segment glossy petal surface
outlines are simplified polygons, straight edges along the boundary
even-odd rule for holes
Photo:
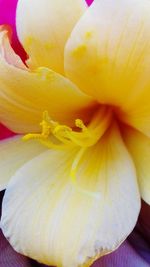
[[[55,71],[60,73],[64,73],[64,47],[67,40],[74,26],[86,9],[86,2],[83,0],[33,0],[19,0],[17,10],[17,30],[19,38],[23,46],[31,59],[27,62],[31,68],[41,67],[42,66],[51,68]]]
[[[17,55],[14,53],[9,44],[5,30],[0,33],[0,100],[0,119],[2,123],[15,132],[22,133],[36,131],[40,131],[39,124],[42,119],[42,115],[45,110],[47,110],[52,119],[60,122],[74,125],[74,120],[79,117],[80,118],[88,116],[87,108],[91,103],[91,99],[80,91],[72,82],[60,75],[47,68],[40,68],[33,72],[29,71],[23,64]]]
[[[15,174],[15,173],[22,165],[41,153],[46,150],[46,148],[38,143],[34,142],[35,141],[24,142],[20,136],[16,136],[14,137],[8,138],[4,141],[0,141],[0,190],[4,190],[7,186],[7,185],[11,178],[11,176]]]
[[[117,107],[124,113],[120,118],[150,136],[150,107],[149,103],[150,95],[150,77],[149,73],[150,59],[150,1],[144,0],[104,0],[106,1],[95,0],[81,19],[74,29],[68,42],[65,51],[65,67],[67,76],[73,80],[83,91],[94,97],[101,103],[109,104]]]
[[[2,228],[5,235],[16,250],[35,259],[46,264],[67,267],[76,267],[88,262],[87,266],[89,266],[95,257],[98,257],[115,249],[127,236],[131,231],[135,225],[140,207],[140,201],[137,187],[134,167],[131,159],[126,149],[116,126],[113,126],[111,130],[104,136],[100,143],[94,147],[87,150],[80,162],[77,171],[77,182],[81,189],[85,189],[89,192],[85,193],[78,190],[72,183],[70,177],[70,172],[73,161],[76,154],[76,149],[65,151],[56,151],[52,150],[45,152],[25,165],[15,174],[8,187],[5,194],[3,204]],[[96,192],[91,197],[90,192]],[[128,223],[125,222],[128,217]]]
[[[125,141],[130,152],[133,158],[137,172],[137,174],[139,185],[140,190],[142,198],[149,204],[150,204],[150,138],[147,137],[142,134],[141,133],[131,129],[127,129],[124,135]]]

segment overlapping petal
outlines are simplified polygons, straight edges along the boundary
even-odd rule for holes
[[[12,35],[11,42],[12,47],[13,47],[17,54],[19,54],[24,61],[25,61],[26,57],[26,54],[19,42],[17,37],[16,28],[16,8],[18,0],[0,0],[0,25],[1,25],[5,24],[10,26],[12,31]]]
[[[141,194],[142,198],[149,204],[150,204],[150,138],[149,138],[141,133],[132,129],[129,128],[128,127],[124,133],[124,138],[128,148],[133,158],[137,172],[138,181]]]
[[[0,36],[0,119],[2,123],[15,132],[23,133],[35,131],[39,131],[39,123],[42,117],[42,113],[47,110],[52,119],[57,120],[63,123],[74,124],[74,119],[88,116],[88,113],[85,109],[91,105],[91,99],[87,96],[83,94],[79,90],[72,82],[60,75],[45,67],[39,68],[33,72],[29,71],[23,64],[17,55],[14,54],[7,39],[5,31],[1,31]]]
[[[65,51],[65,67],[67,76],[70,78],[85,92],[99,100],[99,102],[116,106],[124,113],[121,118],[150,136],[150,107],[149,103],[150,95],[150,77],[149,73],[150,67],[150,6],[150,1],[144,0],[104,0],[95,0],[91,7],[88,9],[74,29],[68,42]]]
[[[17,17],[17,28],[18,36],[23,46],[31,59],[27,62],[31,68],[34,68],[43,66],[51,68],[55,71],[64,74],[64,47],[67,40],[74,26],[86,9],[86,2],[83,0],[33,0],[18,0]]]
[[[33,158],[46,150],[46,148],[38,143],[31,141],[27,142],[23,142],[22,137],[18,136],[8,138],[3,141],[0,141],[0,190],[1,190],[5,189],[12,175],[14,175],[18,168],[19,168],[25,163]]]
[[[13,177],[6,191],[3,203],[2,228],[5,235],[16,250],[37,260],[46,264],[65,267],[67,266],[74,267],[81,266],[88,261],[88,264],[83,266],[89,266],[93,259],[115,249],[126,237],[131,231],[135,225],[140,207],[140,200],[136,182],[136,176],[134,166],[122,140],[119,132],[115,124],[105,135],[97,145],[88,149],[80,161],[77,171],[77,182],[81,189],[85,189],[90,192],[97,192],[99,197],[81,192],[72,183],[70,179],[70,170],[75,156],[77,152],[77,148],[58,151],[50,150],[42,154],[23,166]]]

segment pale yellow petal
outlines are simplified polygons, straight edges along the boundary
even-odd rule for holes
[[[150,14],[150,1],[146,0],[95,0],[94,3],[83,16],[77,25],[76,25],[66,46],[65,53],[65,61],[66,75],[70,78],[85,92],[96,98],[100,103],[104,103],[119,107],[125,113],[122,119],[150,135],[150,74]]]
[[[11,45],[10,44],[11,35],[10,31],[10,27],[7,25],[0,25],[0,55],[6,60],[8,64],[15,66],[17,68],[24,69],[22,70],[27,70],[27,69],[26,65],[22,62],[22,60],[19,55],[16,54],[13,49]]]
[[[127,128],[124,133],[124,138],[128,148],[133,158],[137,172],[138,181],[141,194],[142,198],[149,204],[150,204],[150,138],[149,138],[141,133],[130,128]]]
[[[52,68],[55,72],[64,73],[64,47],[67,40],[74,26],[78,20],[82,15],[86,9],[86,2],[82,0],[24,0],[19,0],[17,10],[17,28],[18,36],[23,46],[28,54],[30,58],[28,63],[31,68],[35,68],[41,66]]]
[[[39,124],[41,120],[43,112],[47,110],[52,119],[63,123],[72,124],[73,126],[75,118],[88,116],[87,108],[91,103],[91,99],[82,93],[72,82],[60,75],[47,68],[38,68],[36,71],[32,72],[27,69],[23,69],[23,63],[20,64],[18,58],[13,53],[6,35],[5,31],[0,32],[0,121],[9,128],[14,131],[19,133],[23,133],[37,131],[39,130]],[[9,57],[9,62],[5,60]],[[15,67],[15,64],[20,67]]]
[[[12,175],[14,175],[17,170],[25,163],[33,158],[46,150],[46,148],[38,143],[36,143],[33,141],[25,142],[22,140],[22,136],[16,136],[14,137],[8,138],[2,141],[0,141],[0,190],[2,190],[6,188],[9,181]]]
[[[2,221],[2,228],[5,235],[16,250],[39,261],[52,266],[63,267],[75,267],[82,266],[85,262],[90,261],[86,266],[90,266],[91,262],[96,258],[113,250],[123,241],[132,230],[136,222],[140,207],[140,200],[138,191],[134,166],[122,140],[119,132],[115,125],[94,148],[88,148],[80,161],[77,170],[77,187],[71,182],[70,175],[71,167],[77,153],[76,149],[61,151],[50,150],[32,160],[19,170],[12,179],[6,191],[3,204]]]

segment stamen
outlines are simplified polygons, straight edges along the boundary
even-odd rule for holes
[[[76,119],[75,122],[76,127],[80,128],[83,132],[87,131],[87,127],[86,127],[81,119]]]
[[[30,133],[24,136],[23,139],[25,141],[27,141],[31,139],[41,139],[43,140],[48,138],[50,134],[50,126],[48,121],[49,119],[48,113],[46,110],[43,114],[43,119],[41,123],[40,124],[41,128],[42,126],[42,130],[41,134],[32,134]]]
[[[112,118],[112,113],[110,109],[108,110],[105,109],[107,108],[103,108],[95,114],[92,120],[92,121],[87,128],[82,121],[78,119],[75,121],[75,125],[82,130],[81,132],[73,131],[72,130],[68,131],[65,132],[65,136],[69,139],[75,144],[82,147],[88,147],[92,146],[98,142],[98,141],[102,136],[105,132],[109,126]]]
[[[41,133],[34,134],[30,133],[24,136],[22,139],[26,141],[32,139],[38,140],[42,144],[48,148],[61,149],[65,149],[69,147],[74,147],[76,146],[80,148],[72,164],[70,172],[70,178],[72,183],[79,192],[91,197],[95,198],[100,199],[100,193],[96,192],[89,191],[80,187],[78,184],[76,175],[77,173],[79,163],[82,157],[88,148],[96,144],[107,130],[111,122],[112,117],[112,113],[111,109],[104,107],[96,112],[93,117],[90,124],[87,127],[82,120],[78,119],[75,120],[75,130],[65,125],[61,125],[57,122],[52,120],[49,116],[48,112],[46,110],[43,114],[43,119],[40,125],[42,129]]]
[[[25,141],[32,140],[30,139],[37,140],[42,144],[48,148],[60,149],[64,149],[64,146],[61,144],[56,144],[50,139],[51,133],[59,124],[58,123],[51,120],[49,116],[47,111],[44,111],[43,114],[43,119],[40,125],[42,128],[42,132],[38,134],[34,134],[30,133],[24,136],[23,139]]]
[[[60,146],[74,146],[84,147],[86,148],[92,146],[97,143],[99,139],[100,139],[107,129],[109,127],[112,116],[111,110],[109,110],[105,108],[101,108],[94,116],[91,122],[88,126],[85,125],[82,120],[78,119],[75,120],[75,126],[81,130],[79,131],[75,131],[71,128],[65,125],[61,125],[57,122],[53,121],[49,116],[47,111],[46,110],[43,114],[43,119],[40,125],[42,128],[42,132],[39,134],[28,134],[23,137],[23,140],[27,140],[34,139],[38,140],[44,144],[49,148],[54,146],[57,148]],[[54,137],[56,142],[52,141],[52,137]]]

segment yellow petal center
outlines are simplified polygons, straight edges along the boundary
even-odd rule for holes
[[[88,125],[85,125],[83,121],[80,119],[76,119],[75,122],[74,128],[69,127],[66,125],[62,125],[57,122],[52,120],[49,116],[47,111],[46,110],[43,114],[43,119],[41,123],[40,124],[42,128],[42,129],[41,133],[32,134],[30,133],[24,136],[23,139],[26,140],[35,139],[39,141],[44,145],[49,148],[54,148],[61,149],[70,146],[77,146],[82,148],[86,148],[94,145],[98,142],[109,126],[112,118],[112,113],[111,108],[103,107],[102,107],[97,110],[96,111],[91,121]]]
[[[86,125],[81,119],[75,119],[74,129],[66,125],[62,125],[57,122],[52,120],[49,116],[48,112],[44,111],[43,115],[43,119],[40,125],[42,129],[41,133],[34,134],[30,133],[24,136],[23,140],[27,141],[31,139],[37,140],[41,143],[48,148],[61,149],[66,149],[72,147],[77,147],[77,152],[72,164],[70,172],[70,179],[73,184],[79,192],[86,194],[92,197],[100,198],[99,193],[95,192],[90,192],[85,189],[78,186],[76,174],[78,169],[78,166],[84,154],[88,148],[95,145],[101,138],[109,127],[112,120],[112,110],[110,107],[102,106],[96,110],[90,123]]]

